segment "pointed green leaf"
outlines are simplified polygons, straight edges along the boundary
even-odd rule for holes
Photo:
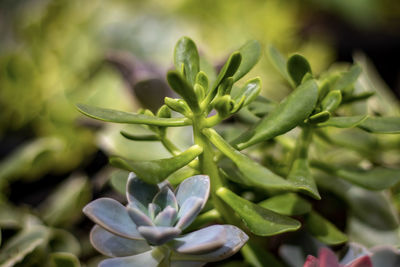
[[[151,134],[144,135],[140,135],[129,133],[125,131],[120,131],[120,134],[124,137],[130,140],[137,141],[159,141],[160,139],[157,135]]]
[[[305,158],[297,158],[294,162],[291,169],[288,177],[288,181],[295,185],[298,189],[300,191],[307,194],[316,199],[320,200],[321,198],[316,185],[314,179],[311,174],[309,167],[308,160]]]
[[[217,195],[237,213],[245,224],[249,229],[253,233],[257,235],[264,236],[269,236],[278,234],[290,231],[294,231],[300,228],[301,224],[297,221],[289,217],[282,215],[261,207],[237,195],[228,189],[223,187],[222,187],[217,190]]]
[[[291,78],[290,78],[286,65],[287,67],[286,59],[274,46],[270,45],[269,44],[268,51],[268,55],[270,60],[272,64],[279,73],[294,87],[295,87]]]
[[[314,80],[309,80],[301,85],[294,91],[269,114],[253,127],[243,134],[237,139],[234,142],[240,150],[259,142],[268,140],[276,136],[286,133],[304,121],[312,112],[316,104],[318,97],[318,87]]]
[[[246,82],[246,83],[233,97],[233,98],[237,103],[244,95],[245,99],[243,106],[245,106],[249,105],[252,101],[256,99],[259,94],[261,90],[261,82],[260,78],[255,78]]]
[[[329,126],[339,128],[351,128],[356,126],[363,122],[367,117],[367,115],[362,115],[358,116],[352,116],[344,117],[346,116],[340,117],[332,117],[328,120],[324,122],[318,124],[319,127],[325,127]]]
[[[186,78],[191,84],[193,86],[195,82],[196,76],[200,69],[199,56],[196,45],[190,38],[186,37],[181,37],[183,38],[179,39],[175,47],[174,56],[174,62],[176,70],[180,70],[182,65],[184,66],[184,70],[185,72]]]
[[[184,167],[180,169],[173,173],[167,178],[170,183],[174,186],[175,186],[179,185],[182,181],[189,177],[199,174],[199,172],[195,169],[192,168],[188,166],[184,166]]]
[[[358,127],[368,132],[374,133],[385,134],[399,134],[400,132],[400,117],[369,117],[363,121]]]
[[[348,95],[344,100],[343,98],[343,103],[350,103],[367,99],[372,96],[375,95],[375,92],[361,92],[363,93]]]
[[[167,80],[172,89],[182,97],[188,104],[192,109],[197,110],[198,110],[199,106],[198,105],[198,100],[195,92],[194,91],[193,86],[188,83],[182,76],[181,74],[176,71],[169,71],[167,74]]]
[[[239,68],[233,76],[234,81],[236,81],[240,79],[246,74],[255,66],[259,59],[261,55],[261,47],[258,41],[254,40],[250,40],[239,49],[240,55],[241,53],[242,59]]]
[[[342,100],[342,96],[341,91],[337,90],[333,90],[328,93],[326,97],[322,100],[321,105],[322,110],[325,110],[331,112],[335,111],[339,106],[340,105]]]
[[[213,87],[211,88],[212,92],[210,92],[212,97],[214,96],[216,92],[215,92],[218,87],[223,80],[234,75],[238,69],[240,65],[242,57],[241,56],[240,52],[236,51],[237,52],[232,53],[227,61],[222,68],[218,75]]]
[[[392,169],[381,167],[375,167],[371,169],[367,170],[359,169],[347,169],[347,168],[331,166],[321,162],[313,161],[312,166],[322,170],[332,175],[334,175],[347,180],[352,183],[371,190],[381,190],[389,188],[397,184],[400,180],[400,169]]]
[[[347,89],[353,85],[357,80],[362,71],[361,67],[358,65],[354,65],[337,80],[332,89],[333,90],[339,90],[343,92],[346,92],[346,88]]]
[[[200,85],[205,91],[206,92],[208,91],[209,87],[209,82],[208,77],[205,72],[201,71],[197,74],[196,79],[196,84]]]
[[[273,211],[280,214],[290,216],[298,215],[302,215],[308,213],[313,209],[310,203],[296,194],[294,193],[287,193],[268,198],[268,199],[257,204],[262,207]]]
[[[204,129],[203,133],[222,153],[233,161],[239,170],[242,175],[247,178],[246,182],[251,185],[260,188],[264,188],[268,190],[291,190],[293,191],[297,189],[293,184],[279,176],[270,171],[270,170],[254,161],[232,147],[220,136],[212,129]]]
[[[305,218],[305,225],[307,230],[316,238],[322,242],[329,245],[334,245],[341,244],[347,241],[347,236],[338,229],[330,222],[317,213],[312,210]]]
[[[287,71],[297,87],[298,86],[300,85],[304,76],[308,73],[312,74],[311,66],[310,65],[307,60],[302,56],[298,54],[295,54],[290,57],[287,62]]]
[[[309,117],[308,122],[315,124],[317,123],[321,123],[326,121],[330,119],[331,113],[328,111],[323,111]]]
[[[115,166],[119,168],[134,172],[139,178],[148,183],[155,184],[159,183],[166,179],[169,175],[188,164],[200,154],[201,154],[203,150],[199,145],[195,145],[178,155],[174,157],[161,159],[157,160],[147,161],[132,161],[117,157],[110,157],[110,163]]]
[[[70,253],[60,252],[55,252],[57,253],[52,253],[50,256],[50,266],[53,267],[79,267],[81,266],[78,258],[74,255]]]
[[[99,120],[110,122],[120,123],[137,124],[143,124],[159,126],[164,126],[173,127],[190,125],[191,123],[189,119],[185,118],[161,118],[149,116],[148,115],[131,113],[109,109],[102,108],[90,106],[82,104],[78,104],[77,107],[80,112],[92,118]]]

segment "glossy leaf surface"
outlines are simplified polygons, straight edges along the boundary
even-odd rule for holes
[[[298,54],[295,54],[288,59],[287,64],[287,71],[290,76],[294,82],[296,86],[300,85],[302,81],[304,76],[308,73],[312,73],[310,64],[308,62],[304,57]]]
[[[181,37],[183,38],[179,39],[175,47],[174,56],[174,63],[176,70],[181,70],[183,64],[187,79],[193,86],[195,82],[196,76],[200,69],[200,61],[199,56],[196,45],[190,38],[186,37]]]
[[[179,186],[176,190],[176,198],[180,206],[182,206],[186,200],[191,197],[195,197],[200,198],[203,202],[201,208],[203,208],[208,198],[210,191],[210,180],[208,176],[204,175],[196,175],[184,180]]]
[[[172,89],[177,93],[187,102],[189,106],[196,110],[199,108],[198,105],[198,100],[193,88],[182,76],[181,74],[176,71],[169,71],[167,75],[167,80]]]
[[[236,81],[243,77],[246,74],[255,66],[258,61],[261,55],[261,47],[258,41],[254,40],[250,40],[252,41],[249,41],[240,48],[239,51],[241,55],[242,59],[239,67],[236,72],[233,76],[233,80]]]
[[[302,215],[310,212],[312,208],[310,203],[296,194],[294,193],[288,193],[279,195],[270,198],[257,204],[262,207],[273,211],[280,214],[290,216],[298,215]]]
[[[288,176],[288,181],[295,185],[298,189],[300,191],[307,194],[316,199],[322,199],[319,193],[315,182],[310,170],[307,158],[297,158],[293,163],[291,170]]]
[[[236,102],[240,101],[240,100],[244,95],[245,99],[243,106],[246,106],[250,104],[259,94],[261,90],[261,82],[260,78],[255,78],[246,82],[246,83],[236,94],[233,98]]]

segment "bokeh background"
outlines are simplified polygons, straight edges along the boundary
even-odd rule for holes
[[[81,102],[98,106],[133,111],[144,105],[151,109],[157,107],[164,96],[170,93],[164,82],[165,71],[172,67],[172,54],[175,43],[183,35],[191,37],[210,65],[218,66],[233,51],[250,39],[258,39],[264,48],[269,44],[273,44],[286,55],[297,52],[308,58],[315,73],[341,65],[333,62],[359,62],[368,73],[371,85],[382,87],[397,106],[396,96],[400,97],[400,0],[305,0],[301,1],[263,0],[146,0],[83,1],[79,0],[0,0],[0,225],[4,242],[13,237],[26,223],[28,213],[52,229],[68,230],[74,238],[87,236],[90,226],[80,213],[81,207],[91,199],[107,192],[106,182],[107,155],[116,151],[134,158],[152,158],[152,150],[163,150],[157,145],[145,149],[129,146],[120,139],[114,138],[116,131],[86,119],[76,111],[74,104]],[[263,95],[276,100],[285,96],[289,91],[268,60],[265,54],[251,74],[260,76],[263,82]],[[85,262],[90,263],[94,254],[86,240],[81,237],[81,244],[71,241],[68,248]],[[140,80],[150,80],[150,83],[138,84]],[[14,218],[10,215],[12,210],[17,213]]]

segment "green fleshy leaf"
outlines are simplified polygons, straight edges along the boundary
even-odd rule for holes
[[[309,117],[308,122],[315,124],[317,123],[321,123],[326,121],[330,119],[331,113],[328,111],[323,111]]]
[[[245,155],[231,147],[227,142],[212,129],[204,129],[203,133],[222,153],[233,161],[243,176],[246,177],[246,183],[250,185],[269,190],[290,190],[295,191],[296,187],[291,183],[283,178],[275,174],[265,167],[259,164]]]
[[[199,174],[199,172],[191,167],[185,166],[184,167],[180,169],[173,173],[167,178],[170,183],[174,186],[175,186],[179,185],[182,181],[189,177]]]
[[[305,158],[297,158],[294,162],[288,177],[288,181],[294,184],[298,189],[300,191],[307,194],[316,199],[320,200],[321,198],[316,185],[309,168],[308,160]]]
[[[334,245],[341,244],[347,241],[347,236],[338,229],[330,222],[317,213],[312,210],[305,218],[305,225],[307,230],[313,236],[322,242],[329,245]]]
[[[257,204],[262,207],[273,211],[280,214],[290,216],[298,215],[302,215],[308,213],[313,209],[310,203],[296,194],[294,193],[287,193],[285,194],[278,195],[267,199]]]
[[[235,143],[240,150],[257,143],[268,140],[276,136],[286,133],[304,121],[312,112],[317,102],[318,96],[318,87],[314,80],[309,80],[300,86],[283,101],[272,112],[253,127],[243,134],[233,142]]]
[[[337,90],[333,90],[328,93],[326,97],[322,100],[321,105],[322,110],[325,110],[331,112],[335,111],[339,106],[341,104],[342,98],[341,91]]]
[[[358,125],[358,127],[368,132],[374,133],[385,134],[399,134],[400,132],[400,117],[368,117],[368,118],[364,120],[361,124]]]
[[[1,201],[0,202],[0,227],[2,228],[13,229],[22,228],[24,225],[25,218],[27,214],[22,208],[22,210],[8,203]]]
[[[250,240],[242,247],[241,251],[244,258],[246,262],[250,263],[252,267],[263,267],[268,266],[279,267],[283,267],[283,264],[278,261],[273,254],[272,254],[266,250],[262,247],[255,243]],[[237,266],[235,265],[231,265],[235,267]]]
[[[244,95],[245,99],[243,106],[247,106],[248,105],[256,99],[259,94],[261,90],[261,82],[260,78],[255,78],[246,82],[246,83],[236,94],[233,98],[236,102],[240,101],[240,100]]]
[[[137,141],[158,141],[161,139],[156,135],[152,134],[146,135],[138,135],[126,132],[127,131],[120,131],[120,134],[126,138],[130,140]]]
[[[167,74],[167,80],[172,89],[177,93],[187,102],[189,106],[195,110],[199,109],[197,97],[192,85],[191,85],[183,78],[181,74],[176,71],[169,71]]]
[[[272,64],[279,73],[294,87],[295,87],[291,78],[290,77],[286,67],[287,66],[286,59],[274,46],[270,45],[269,44],[268,51],[268,55],[270,60]]]
[[[64,252],[71,253],[75,255],[79,255],[81,252],[81,246],[79,240],[71,233],[65,230],[56,228],[52,228],[51,231],[51,235],[49,239],[49,246],[52,252]]]
[[[333,90],[339,90],[345,93],[348,93],[348,88],[352,86],[357,80],[362,71],[361,67],[358,65],[354,65],[337,80],[332,89]]]
[[[109,180],[111,185],[115,190],[123,195],[127,194],[126,193],[126,187],[128,179],[129,173],[129,171],[121,170],[115,170],[117,171],[113,171],[110,176],[110,180]]]
[[[74,255],[70,253],[60,252],[56,252],[58,253],[52,253],[50,256],[50,266],[53,267],[79,267],[81,266],[79,261],[77,257]]]
[[[346,116],[340,117],[332,117],[328,120],[324,122],[318,124],[319,127],[326,127],[331,126],[329,127],[344,128],[350,128],[355,127],[364,121],[367,117],[367,115],[361,115],[359,116],[352,116],[344,117]]]
[[[307,60],[302,56],[298,54],[295,54],[290,57],[287,62],[287,71],[297,87],[298,86],[300,85],[302,81],[304,76],[308,73],[312,74],[312,72],[311,67]]]
[[[211,88],[213,91],[209,93],[212,93],[212,96],[216,94],[216,90],[220,84],[223,80],[234,75],[238,69],[240,65],[242,57],[241,56],[240,52],[236,51],[237,52],[232,53],[227,61],[222,68],[218,75],[213,87]]]
[[[191,83],[192,87],[195,83],[196,76],[200,69],[200,61],[199,56],[196,45],[190,38],[186,37],[181,37],[183,38],[179,39],[175,47],[174,56],[174,63],[176,70],[180,70],[183,64],[186,77],[186,79]]]
[[[252,69],[256,64],[259,60],[261,55],[261,47],[258,41],[254,40],[250,40],[239,49],[240,55],[241,53],[242,59],[240,65],[236,72],[233,76],[234,81],[236,81],[240,79]]]
[[[381,167],[375,167],[371,169],[367,170],[359,169],[347,169],[342,167],[338,168],[333,166],[330,166],[325,163],[313,161],[312,166],[322,170],[332,175],[334,175],[344,179],[352,183],[360,186],[370,190],[381,190],[389,188],[397,184],[400,180],[400,169],[392,169]]]
[[[201,154],[203,150],[199,145],[195,145],[178,155],[174,157],[161,159],[157,160],[147,161],[132,161],[117,157],[110,157],[110,163],[115,166],[119,168],[134,172],[139,178],[148,183],[152,184],[156,184],[161,182],[166,179],[169,175],[188,164],[200,154]]]
[[[77,107],[80,112],[92,118],[99,120],[110,122],[120,123],[137,124],[143,124],[159,126],[163,126],[174,127],[190,125],[192,123],[186,118],[162,118],[150,116],[148,115],[131,113],[109,109],[102,108],[90,106],[82,104],[78,104]]]
[[[260,236],[269,236],[291,231],[295,231],[302,225],[297,221],[289,217],[282,215],[261,207],[237,195],[228,189],[223,187],[222,187],[217,190],[217,195],[237,213],[240,217],[244,223],[249,229],[253,233]]]
[[[363,93],[355,94],[354,94],[347,96],[346,97],[343,101],[343,103],[350,103],[367,99],[372,96],[375,95],[375,92],[361,92]]]

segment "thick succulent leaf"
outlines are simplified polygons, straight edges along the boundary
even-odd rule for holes
[[[203,208],[209,196],[210,190],[210,180],[208,176],[204,175],[197,175],[188,178],[183,181],[176,190],[175,194],[178,202],[179,206],[182,206],[185,201],[191,197],[195,197],[200,198],[203,202],[201,208]]]
[[[329,245],[335,245],[343,243],[347,241],[347,236],[338,229],[330,222],[321,216],[317,212],[312,211],[305,217],[305,221],[306,229],[316,238],[322,242]]]
[[[199,106],[198,105],[198,100],[195,92],[192,85],[191,85],[183,78],[181,74],[176,71],[169,71],[167,74],[167,80],[172,89],[177,93],[186,101],[189,106],[195,110],[198,110]]]
[[[163,260],[164,256],[164,254],[158,252],[153,250],[154,251],[148,251],[137,255],[125,257],[121,257],[104,260],[105,261],[100,262],[99,267],[144,267],[142,266],[151,267],[157,267],[159,263]]]
[[[199,174],[199,172],[195,169],[188,166],[184,166],[184,167],[171,174],[167,179],[173,186],[177,186],[185,180],[186,178]]]
[[[339,106],[341,104],[342,98],[341,91],[337,90],[332,90],[334,91],[330,91],[327,95],[321,102],[321,106],[322,110],[325,110],[331,112],[335,111]]]
[[[212,129],[204,129],[203,132],[212,143],[226,156],[233,161],[243,176],[246,177],[246,183],[250,185],[269,190],[269,189],[282,190],[290,190],[295,191],[296,187],[291,183],[279,176],[270,171],[270,170],[254,161],[232,147],[220,136]]]
[[[52,253],[51,252],[49,262],[50,260],[50,267],[80,267],[81,265],[78,258],[73,254],[64,252],[55,252],[57,253]]]
[[[178,217],[178,221],[175,226],[181,229],[184,229],[190,225],[195,219],[200,212],[205,202],[203,199],[193,196],[188,198],[187,198],[180,208],[179,210]]]
[[[217,191],[217,195],[227,204],[240,216],[242,220],[252,233],[262,236],[269,236],[274,235],[285,232],[297,230],[301,225],[299,222],[291,218],[274,212],[257,205],[237,195],[228,189],[222,187]]]
[[[353,65],[348,71],[344,73],[334,85],[332,89],[333,90],[339,90],[343,92],[346,89],[354,84],[357,80],[362,71],[361,67],[358,65]]]
[[[115,234],[126,238],[133,239],[142,239],[139,233],[136,229],[136,226],[129,215],[125,207],[121,204],[115,200],[108,198],[101,198],[93,201],[84,207],[83,212],[93,221],[98,224],[105,229]]]
[[[170,207],[172,206],[167,206],[166,208],[159,213],[157,215],[154,219],[154,224],[158,226],[171,226],[175,223],[177,216],[177,209]]]
[[[239,102],[244,95],[245,99],[243,105],[244,106],[245,106],[249,105],[252,101],[256,99],[259,94],[261,90],[261,82],[260,78],[255,78],[246,82],[246,83],[240,90],[235,93],[235,97],[234,95],[233,98],[235,102]]]
[[[284,267],[282,263],[276,259],[274,255],[267,251],[263,246],[256,243],[250,240],[242,247],[241,252],[246,262],[255,267],[273,266],[274,267]],[[236,265],[231,265],[234,266]]]
[[[252,69],[256,64],[259,60],[261,55],[261,47],[258,41],[254,40],[250,40],[239,49],[242,59],[240,63],[239,67],[236,72],[233,76],[234,81],[236,81],[240,79]]]
[[[52,251],[56,251],[67,252],[75,255],[79,255],[81,252],[81,246],[80,242],[71,232],[58,228],[51,228],[50,236],[49,241],[49,247]]]
[[[222,247],[227,241],[227,234],[224,226],[220,225],[213,225],[196,231],[175,239],[172,241],[170,245],[176,252],[186,254],[202,254],[211,252],[216,250]]]
[[[103,108],[86,105],[82,104],[78,104],[77,107],[80,112],[92,118],[99,120],[110,122],[120,123],[135,124],[142,124],[158,126],[176,127],[190,125],[191,121],[186,118],[162,118],[141,114],[132,113]]]
[[[136,177],[134,173],[130,173],[128,179],[126,186],[126,194],[128,201],[131,205],[136,207],[145,213],[147,213],[147,209],[150,202],[151,203],[154,197],[159,191],[159,186],[147,183]]]
[[[92,229],[90,233],[90,241],[94,248],[102,254],[111,257],[119,257],[130,256],[145,252],[151,249],[147,242],[143,240],[133,240],[124,238],[113,234],[105,230],[96,224]]]
[[[25,229],[14,236],[7,242],[3,245],[0,254],[0,266],[9,267],[14,266],[18,263],[22,261],[25,257],[31,253],[37,248],[42,245],[46,243],[48,238],[49,232],[45,227],[37,226],[33,226],[35,227]]]
[[[125,132],[127,131],[120,131],[120,134],[124,137],[130,140],[137,141],[159,141],[160,139],[157,135],[153,134],[146,134],[148,135],[140,134],[141,135]]]
[[[319,127],[327,127],[346,128],[350,128],[358,126],[361,123],[366,119],[367,119],[367,115],[360,115],[358,116],[351,116],[335,117],[331,117],[326,121],[318,124]]]
[[[163,181],[171,174],[189,163],[202,153],[203,149],[199,145],[195,145],[178,155],[173,157],[155,160],[147,161],[132,161],[117,157],[110,157],[110,163],[115,166],[126,170],[133,171],[139,178],[148,183],[153,184],[161,183]]]
[[[158,205],[162,210],[168,206],[172,207],[173,209],[178,210],[178,203],[174,193],[172,191],[168,186],[164,186],[155,196],[152,202]]]
[[[267,116],[262,119],[258,123],[232,142],[240,149],[243,149],[257,143],[268,140],[276,136],[286,133],[304,121],[312,112],[317,102],[318,96],[318,86],[314,80],[308,80],[296,89],[284,100]]]
[[[285,194],[278,195],[267,199],[257,204],[262,207],[273,211],[280,214],[290,216],[298,215],[302,215],[308,213],[313,209],[310,203],[296,194],[294,193],[287,193]]]
[[[181,37],[183,38],[179,39],[175,47],[174,54],[174,63],[175,67],[178,71],[182,69],[182,64],[184,67],[184,73],[188,81],[189,81],[193,86],[195,82],[196,76],[200,69],[200,61],[199,56],[196,45],[190,38],[186,37]]]
[[[355,169],[337,168],[333,167],[321,162],[314,162],[313,166],[322,170],[330,174],[331,175],[335,175],[348,181],[352,183],[371,190],[381,190],[392,187],[400,181],[400,169],[392,169],[381,167],[375,167],[371,169],[367,170],[359,169]]]
[[[177,253],[173,253],[171,257],[172,260],[200,261],[209,262],[217,261],[225,259],[231,256],[237,252],[248,240],[248,236],[241,230],[235,226],[231,225],[221,225],[224,227],[226,234],[226,238],[227,240],[224,245],[220,248],[212,252],[197,255],[193,254],[192,255]]]
[[[132,205],[128,205],[127,208],[128,213],[130,217],[136,226],[154,226],[154,224],[151,219],[148,215],[149,214],[145,213],[136,207]]]
[[[318,200],[322,199],[321,198],[319,193],[315,182],[310,170],[307,158],[297,158],[293,163],[293,164],[288,177],[288,181],[292,183],[297,187],[299,191],[305,193]]]
[[[399,134],[400,132],[400,117],[368,117],[368,118],[361,122],[358,126],[360,128],[368,132],[374,133],[385,134]]]
[[[291,79],[287,70],[287,66],[286,59],[274,46],[270,45],[269,44],[268,51],[268,55],[270,60],[272,64],[279,73],[294,87],[292,79]]]
[[[303,267],[320,267],[320,266],[319,262],[320,263],[318,259],[311,255],[307,256],[306,262],[305,262]]]
[[[400,252],[399,250],[389,246],[380,246],[371,249],[372,254],[371,257],[372,262],[373,266],[378,266],[393,267],[400,266]]]
[[[181,231],[179,228],[174,227],[152,226],[139,226],[138,230],[145,240],[150,244],[155,246],[159,246],[175,238],[180,235]]]
[[[161,208],[157,205],[153,203],[149,203],[148,208],[148,212],[149,216],[153,221],[154,219],[161,210]]]
[[[227,78],[231,77],[235,74],[239,67],[242,59],[240,52],[236,51],[236,52],[232,53],[222,68],[218,75],[210,92],[212,97],[216,95],[216,90],[222,81]]]
[[[326,111],[322,111],[313,115],[308,118],[307,122],[314,124],[321,123],[327,121],[331,117],[331,113],[330,112],[325,110]]]
[[[290,57],[287,62],[287,71],[296,86],[300,85],[302,81],[304,76],[308,73],[312,73],[310,64],[308,62],[304,57],[298,54],[295,54]]]

